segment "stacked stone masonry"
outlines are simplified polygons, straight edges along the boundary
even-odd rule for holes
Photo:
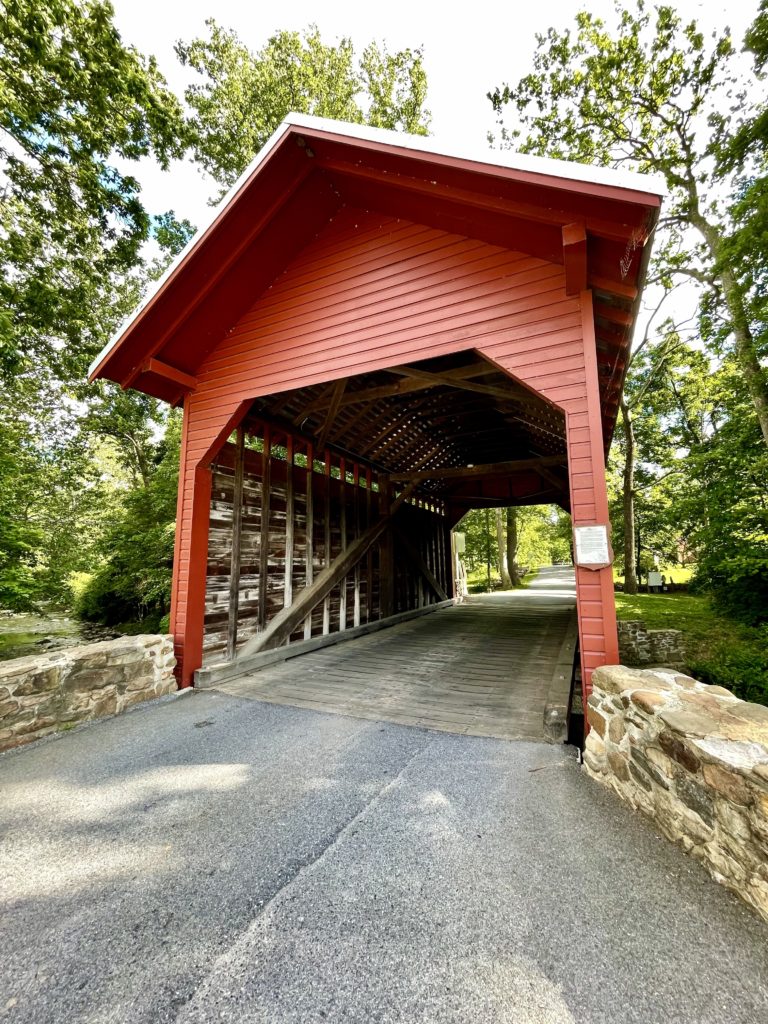
[[[0,751],[12,748],[84,721],[118,713],[140,702],[175,691],[173,640],[171,636],[142,635],[65,649],[45,655],[20,658],[0,664]]]
[[[703,863],[715,879],[741,896],[768,921],[768,707],[744,702],[722,687],[706,685],[674,671],[631,669],[619,665],[596,669],[587,711],[590,729],[584,754],[585,770],[594,778],[612,787],[622,798],[651,819],[665,835]]]
[[[683,644],[683,632],[673,629],[648,630],[643,620],[619,620],[617,624],[620,656],[623,664],[633,666],[668,665],[681,668],[685,662],[685,652]]]

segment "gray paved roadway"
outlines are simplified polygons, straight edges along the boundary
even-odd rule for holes
[[[468,1022],[764,1024],[768,1017],[768,927],[603,789],[582,775],[568,748],[444,734],[266,704],[203,691],[142,708],[0,758],[1,1019],[16,1022],[353,1022]]]

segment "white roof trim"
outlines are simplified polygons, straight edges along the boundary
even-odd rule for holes
[[[492,168],[498,167],[645,192],[664,197],[669,193],[663,175],[640,173],[518,153],[511,150],[497,151],[475,146],[457,148],[448,141],[439,137],[414,135],[303,114],[289,113],[282,125],[318,130],[407,149],[426,154],[476,162]]]
[[[263,163],[290,128],[314,129],[350,138],[379,143],[424,154],[474,162],[489,168],[502,168],[649,193],[663,198],[669,192],[662,176],[601,167],[507,151],[494,151],[477,147],[457,149],[448,142],[432,136],[420,136],[304,114],[289,113],[223,198],[210,212],[194,235],[148,291],[144,298],[120,326],[107,344],[89,366],[89,377],[113,349],[133,322],[151,302],[167,281],[195,248],[223,210],[227,207],[256,169]]]

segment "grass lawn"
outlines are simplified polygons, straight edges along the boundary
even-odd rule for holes
[[[649,629],[673,628],[683,631],[690,672],[698,679],[728,687],[743,699],[768,704],[768,627],[748,627],[717,613],[706,596],[686,594],[648,594],[628,595],[616,593],[617,616],[621,619],[642,619]]]
[[[726,638],[736,625],[730,620],[724,619],[713,610],[707,597],[682,593],[642,594],[631,595],[616,593],[617,617],[621,619],[643,619],[648,629],[659,629],[670,628],[683,630],[690,638],[705,641],[715,635]]]
[[[695,566],[691,565],[664,564],[658,567],[658,571],[665,575],[667,582],[672,582],[678,584],[688,583],[692,580],[695,570]],[[613,574],[615,583],[624,583],[624,577],[615,564]],[[642,579],[645,581],[645,574]]]

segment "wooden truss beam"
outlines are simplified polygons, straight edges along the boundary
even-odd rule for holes
[[[383,515],[317,575],[312,583],[301,591],[292,605],[284,608],[276,615],[265,629],[246,643],[237,655],[239,659],[283,644],[312,610],[330,594],[333,589],[378,540],[389,526],[394,515],[416,488],[416,483],[410,483],[391,504],[387,513]]]
[[[563,455],[554,455],[487,464],[459,467],[450,467],[422,470],[415,472],[395,472],[391,474],[393,480],[417,483],[428,480],[439,479],[459,479],[472,478],[495,475],[507,475],[520,471],[532,469],[537,471],[543,467],[562,465],[567,464],[567,457]]]
[[[429,400],[423,397],[413,403],[408,405],[392,420],[387,420],[386,425],[368,441],[364,445],[360,450],[360,455],[364,457],[370,453],[376,451],[377,447],[391,434],[398,432],[412,417],[417,416],[419,412]]]
[[[346,389],[348,378],[340,378],[335,384],[324,422],[317,435],[317,448],[320,452],[324,451],[330,432],[339,410],[345,389]]]
[[[321,408],[328,408],[336,388],[336,382],[333,382],[325,387],[321,396],[315,400],[315,403],[319,402]],[[292,421],[294,427],[300,427],[307,416],[308,408],[302,408],[301,411],[294,416]]]
[[[292,424],[291,421],[273,413],[266,409],[255,407],[245,420],[246,432],[257,432],[268,426],[272,428],[273,434],[293,435],[295,439],[312,446],[317,457],[321,454],[317,446],[314,434]],[[390,471],[373,460],[361,456],[330,439],[326,443],[326,450],[332,452],[342,458],[358,461],[362,464],[382,473]]]
[[[542,400],[517,388],[510,380],[510,388],[475,383],[469,380],[455,379],[448,374],[428,372],[411,367],[406,366],[391,369],[391,372],[419,381],[423,381],[426,387],[437,386],[446,386],[519,403],[539,407],[545,404]]]
[[[421,379],[412,379],[346,393],[340,403],[340,408],[355,404],[372,402],[380,399],[413,392],[435,386],[435,382]],[[484,361],[453,370],[446,371],[441,375],[452,382],[466,380],[492,372],[494,368]],[[331,397],[327,392],[306,405],[299,419],[300,420],[310,413],[325,410],[330,403]],[[407,368],[389,369],[385,372],[397,373]]]
[[[244,481],[244,465],[245,433],[242,423],[237,429],[233,501],[232,544],[230,563],[230,577],[227,646],[227,658],[231,661],[236,652],[238,623],[241,558],[242,520]]]
[[[539,466],[536,470],[537,474],[547,483],[551,484],[559,491],[567,493],[568,489],[568,485],[567,481],[562,479],[549,469],[543,466]]]
[[[480,495],[453,494],[450,499],[452,506],[471,507],[485,506],[506,508],[511,507],[519,507],[525,504],[546,503],[556,502],[564,496],[562,491],[551,488],[526,494],[512,497],[491,497]]]
[[[448,595],[445,591],[424,560],[416,547],[411,543],[409,539],[402,530],[396,529],[399,543],[403,548],[413,563],[428,583],[440,600],[444,601],[449,599]]]

